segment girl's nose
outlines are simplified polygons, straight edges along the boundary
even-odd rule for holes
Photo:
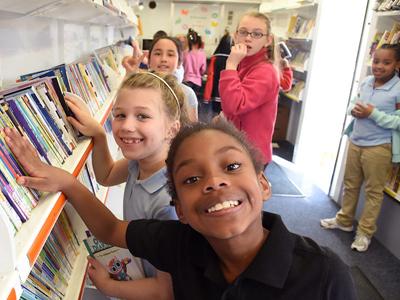
[[[224,178],[220,176],[211,176],[207,181],[204,187],[203,192],[206,193],[219,190],[228,186],[229,186],[229,182]]]
[[[126,118],[122,124],[121,123],[121,128],[126,131],[134,131],[136,126],[135,125],[135,121],[130,118]]]

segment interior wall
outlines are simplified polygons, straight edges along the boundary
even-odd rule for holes
[[[151,39],[154,33],[160,30],[165,30],[170,36],[172,33],[173,22],[172,13],[173,1],[169,0],[164,1],[157,1],[157,7],[154,9],[149,9],[146,0],[144,3],[144,9],[138,12],[142,22],[143,28],[143,35],[139,38],[146,39]],[[241,15],[248,10],[258,11],[259,7],[259,4],[231,3],[221,3],[221,11],[219,21],[220,22],[218,39],[222,36],[225,28],[229,29],[232,34],[235,29]],[[210,56],[218,43],[217,39],[212,47],[208,46],[206,47],[208,56]],[[188,6],[196,4],[187,3]],[[211,3],[205,3],[205,5],[211,5]]]
[[[307,174],[328,194],[329,187],[342,132],[342,127],[350,94],[362,30],[364,18],[368,1],[361,0],[353,1],[340,0],[336,1],[321,0],[318,6],[318,13],[313,41],[313,55],[308,63],[313,66],[308,78],[307,96],[303,104],[294,156],[294,162],[303,170],[307,170]],[[351,26],[346,22],[338,22],[337,18],[339,14],[342,20],[351,20]]]

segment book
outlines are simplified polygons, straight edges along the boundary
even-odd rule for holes
[[[93,236],[91,236],[83,240],[85,246],[88,251],[89,255],[97,259],[104,266],[105,266],[109,273],[111,278],[115,280],[125,281],[130,280],[144,278],[144,273],[142,263],[140,259],[132,256],[128,249],[121,248],[114,246],[109,245],[102,242]]]

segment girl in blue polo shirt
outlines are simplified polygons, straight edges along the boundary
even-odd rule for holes
[[[383,198],[383,192],[387,175],[392,166],[392,162],[400,162],[400,131],[400,119],[397,115],[400,108],[400,79],[397,72],[400,66],[400,50],[399,45],[385,44],[374,52],[372,64],[372,76],[368,76],[361,85],[357,100],[349,106],[348,112],[355,118],[345,132],[349,135],[349,142],[344,179],[344,193],[342,207],[334,218],[323,219],[319,222],[324,229],[338,229],[349,232],[353,230],[353,223],[362,184],[365,183],[365,202],[363,211],[359,221],[355,238],[350,248],[361,252],[366,251],[377,228],[376,222],[379,215]]]
[[[170,141],[182,125],[188,122],[188,114],[186,108],[185,96],[174,76],[146,72],[131,74],[125,78],[118,91],[112,110],[112,129],[114,138],[124,157],[120,160],[114,161],[108,148],[106,135],[103,127],[91,117],[82,101],[70,95],[66,97],[67,103],[74,113],[76,118],[70,118],[70,122],[84,135],[93,137],[94,145],[92,159],[97,181],[104,186],[112,186],[126,182],[123,203],[123,215],[125,220],[142,219],[159,219],[163,220],[176,219],[175,211],[170,205],[170,197],[167,190],[167,183],[165,163]],[[111,279],[107,271],[99,262],[92,258],[88,258],[91,266],[88,272],[91,279],[98,289],[108,296],[126,299],[172,299],[172,288],[170,282],[170,277],[167,273],[158,271],[146,261],[142,260],[145,278],[128,281],[118,281]]]

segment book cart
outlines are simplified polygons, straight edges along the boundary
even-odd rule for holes
[[[72,207],[67,202],[63,194],[59,193],[44,194],[32,210],[29,218],[14,235],[4,224],[4,220],[0,219],[0,242],[2,246],[0,252],[0,299],[19,299],[22,293],[22,286],[28,277],[37,259],[41,256],[41,252],[52,230],[63,211],[67,213],[77,238],[81,240],[85,235],[86,228]],[[77,26],[84,27],[88,25],[104,26],[108,30],[121,32],[121,28],[129,28],[131,36],[135,34],[137,27],[137,21],[132,9],[128,7],[127,1],[113,1],[114,6],[103,5],[103,1],[79,0],[55,1],[44,0],[36,1],[12,1],[1,1],[0,6],[0,14],[13,18],[33,18],[33,22],[42,22],[42,17],[45,22],[70,22]],[[94,54],[95,48],[85,48],[86,52],[102,64],[110,89],[108,95],[104,95],[100,108],[95,112],[94,117],[104,125],[110,112],[114,95],[114,90],[122,78],[107,61],[108,57]],[[80,299],[82,295],[87,264],[87,251],[81,243],[68,280],[68,286],[62,298],[67,299]],[[67,157],[62,167],[69,172],[78,177],[82,170],[86,169],[85,162],[89,159],[93,144],[90,139],[82,139],[77,144],[71,156]],[[104,202],[107,196],[107,189],[100,187],[96,192],[96,196]],[[38,61],[36,69],[28,70],[35,72],[43,68]],[[0,68],[1,79],[5,82],[9,82]],[[97,53],[105,53],[109,50],[105,47]],[[3,62],[0,66],[5,64],[6,57],[2,57]],[[121,36],[117,36],[114,41],[119,40]],[[46,68],[54,67],[50,65]],[[2,87],[7,88],[7,84]]]
[[[318,6],[317,1],[278,1],[274,0],[260,5],[260,11],[268,15],[271,20],[272,30],[276,38],[277,42],[284,41],[290,50],[293,57],[288,60],[293,71],[293,83],[290,91],[280,93],[276,126],[274,134],[274,140],[288,140],[292,145],[296,145],[297,129],[299,126],[302,103],[307,97],[307,75],[311,69],[311,65],[313,38],[313,33],[317,16]]]

